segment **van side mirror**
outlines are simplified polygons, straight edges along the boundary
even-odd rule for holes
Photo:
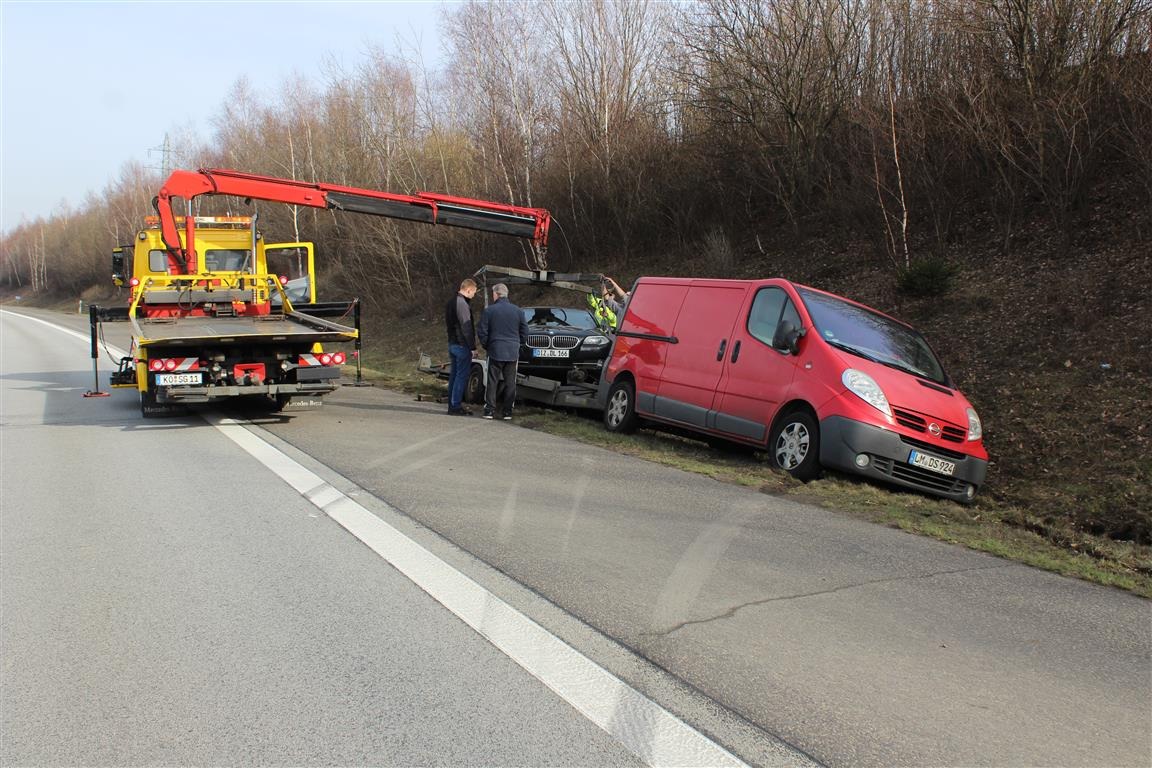
[[[798,339],[804,334],[802,329],[798,329],[789,321],[785,320],[779,324],[773,338],[772,347],[780,351],[787,352],[792,355],[799,355]]]

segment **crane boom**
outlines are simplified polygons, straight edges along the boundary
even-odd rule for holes
[[[466,228],[530,239],[540,259],[546,247],[551,218],[546,209],[524,207],[426,192],[408,195],[250,174],[228,169],[201,169],[197,171],[175,170],[163,185],[153,203],[159,215],[163,242],[187,272],[195,271],[196,258],[194,233],[195,225],[190,202],[200,195],[225,195],[311,207],[355,212],[426,223]],[[175,214],[172,209],[172,198],[184,198],[188,207],[185,223],[185,245],[181,245]]]

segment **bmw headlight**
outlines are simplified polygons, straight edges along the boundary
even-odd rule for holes
[[[891,419],[892,415],[889,403],[883,391],[871,376],[857,369],[846,369],[842,375],[842,381],[846,388]]]
[[[610,341],[607,337],[600,335],[591,335],[584,339],[581,346],[591,348],[600,348],[610,343]]]
[[[982,423],[975,410],[970,407],[966,409],[968,421],[968,429],[967,440],[972,441],[978,440],[982,438]]]

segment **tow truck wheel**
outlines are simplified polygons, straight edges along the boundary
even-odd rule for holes
[[[806,410],[794,410],[781,417],[772,432],[768,445],[772,464],[802,481],[812,480],[819,476],[821,468],[819,462],[819,428],[814,417]]]
[[[635,392],[633,384],[629,379],[615,381],[609,391],[606,407],[604,413],[604,424],[608,431],[618,433],[631,433],[638,427],[638,419],[635,408]]]
[[[483,366],[476,364],[471,365],[463,397],[464,402],[471,404],[480,404],[484,402],[485,380]]]

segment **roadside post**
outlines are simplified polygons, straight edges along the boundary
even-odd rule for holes
[[[90,354],[93,362],[94,388],[84,393],[83,397],[87,398],[94,397],[109,397],[109,392],[100,391],[99,386],[99,382],[98,361],[99,357],[97,328],[99,323],[98,306],[90,303],[89,308],[90,334],[91,345]]]

